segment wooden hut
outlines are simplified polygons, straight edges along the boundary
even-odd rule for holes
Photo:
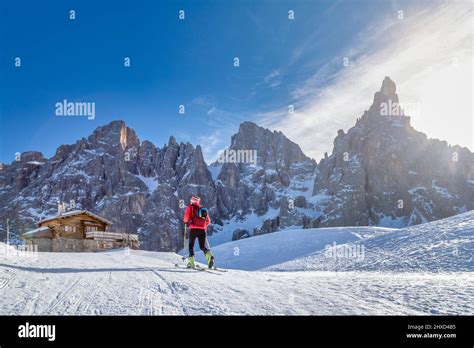
[[[26,240],[28,244],[34,245],[38,247],[38,251],[45,251],[64,252],[97,251],[125,247],[129,247],[137,250],[139,246],[138,236],[136,234],[120,233],[109,231],[109,226],[113,224],[104,218],[86,210],[75,210],[44,219],[38,222],[38,228],[23,234],[22,239]]]

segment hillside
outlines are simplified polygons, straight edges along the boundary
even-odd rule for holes
[[[236,315],[252,314],[293,315],[303,314],[330,315],[474,314],[474,265],[473,261],[474,229],[474,210],[464,214],[431,223],[397,230],[372,227],[333,228],[306,230],[288,230],[228,243],[212,248],[219,267],[230,267],[227,273],[200,271],[174,267],[174,263],[183,264],[180,255],[173,253],[119,250],[94,253],[39,253],[30,258],[13,253],[13,249],[0,243],[0,314],[68,314],[75,315],[84,314],[205,315],[209,314]],[[365,250],[357,249],[356,257],[342,257],[337,253],[327,252],[349,245],[364,246]]]
[[[340,271],[384,271],[439,272],[474,272],[474,210],[463,214],[433,222],[405,228],[376,236],[351,244],[340,244],[333,246],[328,250],[317,250],[304,256],[279,264],[275,263],[268,269],[283,271],[323,270]],[[337,255],[337,250],[345,249],[346,245],[350,248],[356,244],[364,247],[364,257],[326,257]]]
[[[301,258],[309,254],[322,250],[327,246],[333,243],[341,244],[350,243],[359,243],[371,237],[388,233],[395,230],[386,228],[372,227],[335,227],[333,228],[303,229],[291,229],[253,237],[226,243],[213,247],[214,252],[219,255],[219,264],[224,267],[235,269],[248,270],[257,270],[288,261]],[[204,257],[201,254],[197,255],[199,261],[204,262]]]
[[[212,273],[176,268],[173,263],[181,261],[177,254],[140,251],[132,251],[128,254],[122,250],[99,253],[40,253],[38,260],[8,256],[0,253],[0,315],[223,315],[343,315],[474,314],[474,281],[471,273],[441,274],[416,274],[365,272],[302,272],[246,271],[230,270],[226,273]],[[4,244],[0,249],[4,252]]]

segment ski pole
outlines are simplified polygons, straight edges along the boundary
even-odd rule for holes
[[[211,248],[208,237],[207,230],[206,228],[206,241],[205,239],[206,243],[206,247],[210,250],[211,250]]]
[[[183,249],[183,255],[182,259],[184,260],[186,257],[186,236],[187,232],[186,228],[186,224],[184,222],[184,232]]]

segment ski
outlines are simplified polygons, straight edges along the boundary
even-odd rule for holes
[[[223,269],[217,268],[209,268],[196,265],[194,267],[188,268],[188,267],[183,265],[175,264],[175,267],[192,270],[199,271],[206,271],[212,273],[212,271],[222,272],[226,272],[228,271]]]
[[[175,264],[175,267],[182,268],[180,269],[185,269],[197,271],[205,271],[209,270],[209,271],[212,269],[206,269],[208,268],[198,266],[196,265],[193,267],[188,267],[184,265]]]
[[[195,267],[199,269],[213,271],[223,272],[227,272],[227,270],[225,269],[218,268],[216,267],[208,268],[197,265]]]
[[[175,267],[179,268],[184,269],[190,270],[201,271],[201,269],[199,269],[196,267],[188,267],[184,265],[175,264]]]
[[[212,270],[225,273],[225,272],[229,271],[227,269],[223,269],[215,267],[211,268],[211,270]]]

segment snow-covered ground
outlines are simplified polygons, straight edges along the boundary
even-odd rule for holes
[[[316,250],[301,257],[296,255],[289,261],[280,263],[276,262],[267,269],[277,271],[316,271],[320,270],[337,271],[356,271],[439,272],[474,272],[474,210],[451,217],[433,222],[390,231],[370,238],[362,239],[354,243],[345,244],[337,243],[337,245],[325,250]],[[356,251],[355,258],[350,251]]]
[[[416,314],[474,314],[474,280],[470,273],[442,274],[388,274],[373,272],[255,272],[230,270],[226,273],[209,273],[173,267],[175,262],[181,262],[177,254],[131,251],[128,256],[125,250],[99,253],[42,253],[37,260],[8,256],[3,256],[0,263],[0,314],[13,315],[43,314],[86,315],[100,314],[107,315],[196,315],[209,314],[232,315],[291,315],[301,314],[340,315],[359,314],[363,315]]]
[[[382,235],[395,230],[391,229],[376,227],[340,227],[336,228],[303,229],[286,230],[239,240],[215,246],[211,249],[219,256],[219,265],[228,268],[244,270],[257,270],[266,267],[301,258],[321,250],[324,250],[326,246],[332,246],[334,242],[338,245],[348,243],[356,243],[375,236]],[[198,261],[205,262],[202,253],[197,253]]]
[[[173,253],[119,250],[97,253],[40,253],[33,257],[14,254],[13,250],[0,243],[0,315],[52,314],[79,315],[101,314],[106,315],[210,315],[214,314],[227,315],[295,315],[299,314],[334,315],[474,314],[474,277],[472,259],[472,242],[474,231],[474,212],[469,212],[439,222],[397,230],[374,228],[349,228],[285,231],[234,242],[213,249],[220,266],[231,265],[242,269],[229,269],[227,273],[206,272],[177,268],[173,264],[182,262],[180,256]],[[344,262],[336,271],[316,271],[314,261],[329,266],[333,263],[331,249],[354,244],[364,244],[366,256],[361,260]],[[457,247],[456,256],[450,252],[453,246]],[[452,256],[460,258],[455,262]]]

